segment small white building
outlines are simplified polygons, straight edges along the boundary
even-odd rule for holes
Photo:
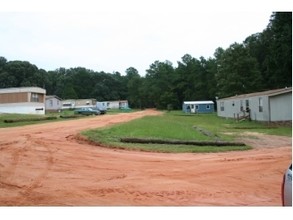
[[[218,116],[222,117],[233,118],[238,118],[245,117],[249,112],[251,120],[268,122],[287,121],[292,121],[292,87],[288,88],[278,89],[266,91],[247,94],[238,95],[231,97],[220,99],[217,100],[217,112]]]
[[[20,87],[18,88],[8,88],[0,89],[0,113],[8,113],[31,114],[41,114],[41,115],[45,114],[45,98],[46,90],[43,89],[38,87]]]
[[[65,100],[62,100],[62,104],[61,108],[62,110],[67,109],[74,109],[75,107],[75,100],[73,99],[69,99]]]
[[[128,102],[127,100],[120,100],[116,101],[106,101],[102,103],[106,103],[107,107],[107,109],[124,109],[129,107]]]
[[[62,102],[61,98],[57,97],[59,96],[53,95],[49,95],[51,96],[46,96],[46,103],[45,101],[46,112],[58,112],[60,111],[62,106]]]
[[[96,99],[69,99],[65,100],[62,100],[62,107],[60,108],[65,109],[74,109],[88,107],[95,107],[96,105]]]

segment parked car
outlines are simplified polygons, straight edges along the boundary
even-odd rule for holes
[[[285,173],[283,177],[282,190],[282,200],[283,206],[292,206],[292,163],[287,170],[286,169]]]
[[[74,113],[74,114],[89,115],[97,115],[101,114],[100,111],[94,109],[89,107],[84,107],[86,108],[80,108],[75,110]]]

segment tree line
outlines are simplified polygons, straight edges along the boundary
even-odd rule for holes
[[[183,55],[175,68],[170,61],[154,61],[146,71],[145,76],[141,76],[134,67],[130,67],[126,70],[124,75],[118,72],[108,73],[98,72],[81,67],[65,69],[61,68],[51,71],[46,71],[26,61],[7,61],[5,57],[0,57],[0,88],[31,86],[37,86],[46,89],[48,95],[56,95],[63,99],[73,99],[94,98],[99,101],[127,99],[133,108],[142,108],[155,107],[161,109],[169,107],[180,109],[184,100],[214,100],[218,97],[222,98],[234,95],[292,86],[292,12],[273,12],[268,25],[262,32],[250,35],[241,43],[233,43],[226,50],[220,47],[215,50],[214,57],[207,59],[203,57],[197,59],[188,54]]]

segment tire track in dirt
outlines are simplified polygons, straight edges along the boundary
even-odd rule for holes
[[[42,204],[51,197],[42,191],[43,183],[47,184],[47,177],[55,163],[54,154],[62,148],[63,152],[69,156],[73,153],[77,143],[70,137],[74,137],[79,131],[90,127],[94,128],[126,121],[144,116],[146,112],[136,112],[131,114],[120,114],[123,117],[107,115],[104,117],[90,117],[83,119],[64,122],[59,122],[48,124],[41,124],[22,127],[0,129],[0,154],[0,204],[15,205]],[[125,178],[127,176],[119,175],[109,176],[107,181],[113,181]],[[68,168],[63,168],[59,166],[54,172],[64,170],[64,174],[68,172]],[[149,111],[146,113],[153,116],[159,113],[155,111]],[[73,180],[79,180],[79,176],[68,177]],[[88,166],[82,166],[87,169],[92,169],[96,166]],[[70,141],[73,148],[66,148]],[[60,142],[66,145],[64,149],[60,146]],[[64,202],[57,202],[53,204],[64,204]],[[110,168],[106,168],[106,170],[117,170]],[[78,124],[79,126],[71,125]]]
[[[92,189],[86,191],[91,194],[95,194],[96,196],[103,197],[108,197],[110,198],[118,194],[122,195],[119,197],[124,197],[127,202],[128,200],[128,204],[130,205],[134,204],[141,205],[152,202],[153,205],[157,205],[155,203],[163,200],[171,205],[172,204],[180,204],[180,202],[188,201],[194,194],[193,190],[190,192],[185,190],[159,191],[143,191],[127,189],[119,188],[103,188],[94,190]]]
[[[14,141],[3,145],[12,145],[18,149],[14,150],[11,154],[11,164],[5,164],[4,169],[2,167],[0,174],[0,185],[2,189],[6,188],[11,189],[15,189],[19,192],[16,193],[17,203],[22,205],[29,198],[33,192],[33,190],[37,188],[42,186],[42,182],[46,179],[47,174],[48,174],[53,163],[53,156],[52,152],[45,142],[38,140],[33,139],[30,134],[26,134],[18,141]],[[24,158],[28,155],[25,155],[26,152],[31,152],[31,151],[35,152],[37,156],[31,159],[34,159],[39,156],[44,157],[43,153],[45,152],[45,166],[38,169],[38,174],[32,177],[30,177],[30,181],[26,181],[21,184],[17,183],[13,183],[17,177],[21,175],[21,168],[22,164],[19,164],[22,159],[26,159]],[[40,146],[46,150],[42,150],[42,155],[37,153]]]
[[[53,153],[44,141],[30,137],[29,139],[31,147],[32,147],[33,151],[38,152],[36,153],[41,152],[41,156],[45,158],[43,162],[44,166],[38,171],[39,173],[28,186],[24,187],[22,191],[20,193],[23,197],[22,196],[23,199],[19,203],[23,203],[27,200],[32,198],[29,197],[34,197],[33,192],[36,188],[42,187],[42,182],[45,181],[47,176],[50,171],[51,167],[53,164]],[[43,155],[45,152],[45,156]]]
[[[0,186],[0,205],[114,205],[202,205],[206,206],[225,205],[281,205],[280,192],[280,186],[283,172],[291,158],[291,138],[282,138],[282,143],[275,147],[274,143],[280,140],[276,137],[260,136],[256,138],[246,137],[252,141],[254,149],[249,151],[206,154],[202,153],[173,154],[151,153],[109,149],[90,145],[80,140],[76,140],[76,136],[81,130],[106,126],[135,119],[147,115],[159,114],[154,111],[143,111],[141,112],[91,117],[75,120],[43,124],[14,128],[0,129],[0,180],[7,178]],[[262,142],[263,137],[266,144],[259,146]]]
[[[0,171],[0,182],[5,185],[10,186],[15,186],[17,187],[17,185],[11,184],[9,182],[9,178],[14,174],[20,159],[21,155],[27,150],[29,146],[27,144],[29,136],[30,135],[24,135],[17,141],[2,143],[0,146],[7,146],[4,148],[0,148],[0,151],[3,156],[6,152],[6,156],[11,155],[11,160],[9,161],[10,163],[5,164],[1,164],[2,169]],[[9,148],[10,144],[16,147],[17,149],[11,152]],[[21,188],[19,185],[18,187]]]

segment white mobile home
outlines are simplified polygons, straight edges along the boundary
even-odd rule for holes
[[[69,109],[74,109],[75,107],[75,100],[73,99],[69,99],[65,100],[62,100],[61,104],[61,108],[62,110]]]
[[[217,100],[217,112],[218,116],[222,117],[231,118],[237,118],[243,116],[249,112],[251,120],[268,122],[285,121],[292,121],[292,87],[288,88],[278,89],[261,92],[246,94],[238,95],[231,97],[220,99]]]
[[[45,114],[45,98],[46,90],[43,89],[38,87],[20,87],[18,88],[8,88],[0,89],[0,113],[9,113],[30,114]]]
[[[53,95],[49,95],[51,96],[46,96],[46,103],[45,101],[46,112],[58,112],[60,111],[62,106],[62,102],[61,98],[57,97],[59,96]]]
[[[119,100],[117,101],[105,101],[106,104],[107,102],[107,109],[122,109],[130,107],[128,105],[128,101],[126,100]]]
[[[96,105],[96,99],[76,99],[75,102],[75,108],[79,108],[90,107],[95,107]]]
[[[62,103],[62,109],[74,109],[88,107],[95,107],[96,105],[96,99],[66,99],[68,100],[63,100]]]

